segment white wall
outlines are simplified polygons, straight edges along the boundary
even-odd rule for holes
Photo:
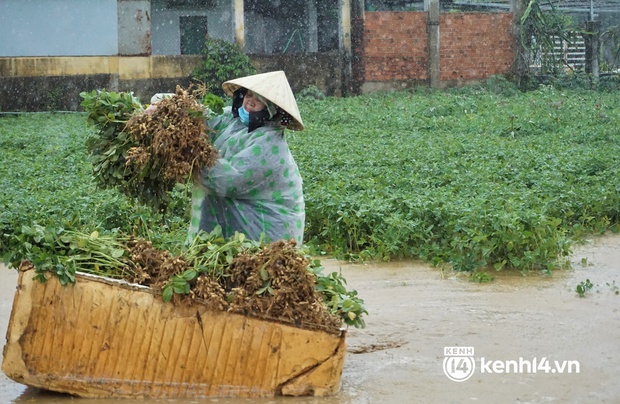
[[[0,0],[0,57],[39,56],[77,56],[114,55],[118,54],[118,25],[116,0]]]

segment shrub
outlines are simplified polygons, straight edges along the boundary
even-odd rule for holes
[[[221,39],[210,38],[206,38],[203,50],[204,58],[200,66],[195,69],[192,73],[192,79],[202,82],[207,86],[210,92],[221,97],[226,96],[221,86],[223,82],[239,77],[255,74],[256,70],[252,64],[250,58],[244,54],[238,43],[231,43]]]
[[[325,98],[325,94],[317,87],[315,85],[311,85],[301,90],[298,94],[297,98],[301,100],[320,100]]]

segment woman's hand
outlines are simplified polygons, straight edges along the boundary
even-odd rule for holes
[[[175,95],[174,93],[157,93],[152,97],[150,101],[150,105],[144,110],[144,114],[151,115],[157,108],[157,104],[161,101],[166,98],[169,98]]]
[[[157,104],[151,104],[144,110],[144,114],[150,115],[154,113],[157,108]]]

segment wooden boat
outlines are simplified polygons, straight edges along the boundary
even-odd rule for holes
[[[199,304],[184,308],[165,302],[148,288],[93,275],[77,274],[75,285],[62,286],[55,277],[44,284],[34,279],[34,268],[20,270],[3,356],[2,370],[11,379],[21,384],[84,397],[142,398],[254,397],[284,395],[327,395],[338,391],[345,354],[345,329],[338,332],[317,329],[304,329],[271,320],[207,309]]]

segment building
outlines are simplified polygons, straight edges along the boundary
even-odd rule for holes
[[[19,110],[79,109],[80,92],[100,88],[116,91],[132,91],[146,101],[153,93],[174,90],[175,84],[188,85],[192,70],[201,61],[200,50],[204,35],[239,42],[259,71],[285,70],[295,92],[314,85],[329,95],[345,95],[425,84],[437,86],[459,85],[509,71],[514,58],[512,26],[513,16],[509,9],[491,13],[439,12],[439,1],[365,0],[45,0],[1,0],[0,5],[0,111]]]

